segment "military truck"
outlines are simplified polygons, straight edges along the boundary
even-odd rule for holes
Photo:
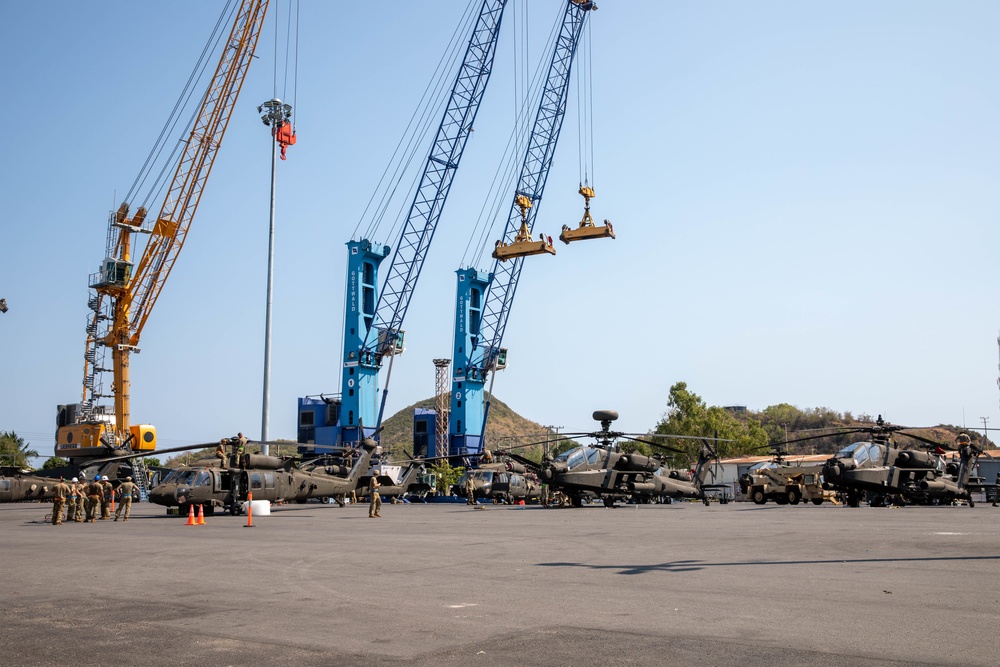
[[[836,503],[836,493],[831,490],[824,490],[822,485],[821,468],[815,467],[785,466],[787,467],[763,468],[752,471],[742,480],[746,495],[756,504],[763,505],[770,499],[779,504],[789,504],[796,505],[804,501],[819,505],[826,501]]]

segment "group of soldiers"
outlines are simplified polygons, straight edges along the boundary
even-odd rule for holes
[[[124,512],[124,521],[129,521],[132,499],[139,489],[130,476],[116,489],[106,476],[94,478],[90,483],[86,479],[80,480],[75,477],[67,483],[62,477],[55,486],[51,521],[53,525],[61,525],[64,521],[87,522],[111,519],[111,505],[116,494],[119,500],[116,510],[114,521],[118,521]]]
[[[233,451],[233,459],[237,466],[242,466],[247,445],[249,441],[240,431],[237,436],[230,438],[222,438],[216,448],[214,456],[220,459],[220,466],[223,468],[229,468],[229,456],[226,451],[226,445],[232,445]]]

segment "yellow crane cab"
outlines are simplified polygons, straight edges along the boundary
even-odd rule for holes
[[[520,228],[513,241],[509,244],[504,244],[501,239],[496,242],[492,257],[500,261],[505,261],[516,258],[547,253],[552,255],[556,254],[551,238],[540,233],[538,241],[533,239],[527,224],[526,215],[527,209],[533,205],[525,195],[518,194],[515,200],[516,205],[520,207],[522,220]]]
[[[574,241],[601,238],[616,238],[611,222],[604,219],[604,226],[596,226],[591,215],[589,203],[590,199],[595,196],[594,190],[588,186],[581,185],[579,192],[585,199],[585,209],[583,217],[578,227],[575,230],[564,224],[559,239],[567,244]]]

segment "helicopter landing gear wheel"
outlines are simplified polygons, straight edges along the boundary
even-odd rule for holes
[[[811,502],[815,505],[819,506],[823,504],[823,498],[813,498]]]
[[[787,495],[788,503],[792,505],[796,505],[800,503],[801,497],[801,493],[798,488],[793,488],[788,490]]]
[[[605,497],[603,500],[604,507],[608,508],[612,508],[615,506],[614,503],[614,499],[610,497]]]
[[[860,497],[858,493],[849,491],[847,499],[847,504],[849,507],[856,508],[860,506]]]
[[[571,506],[575,508],[579,508],[582,507],[582,498],[578,497],[573,497],[571,500]]]
[[[752,491],[751,498],[754,503],[760,505],[766,504],[767,499],[763,489],[757,488]]]

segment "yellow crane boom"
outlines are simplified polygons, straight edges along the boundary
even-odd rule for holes
[[[60,409],[56,442],[56,455],[73,458],[106,452],[105,447],[155,450],[156,434],[152,425],[131,425],[129,365],[131,352],[138,352],[139,337],[183,246],[258,41],[269,0],[243,0],[236,11],[230,34],[179,158],[159,215],[151,225],[146,224],[146,209],[140,206],[130,219],[129,202],[124,202],[109,220],[108,253],[99,273],[91,277],[90,286],[94,291],[88,302],[93,314],[88,323],[82,400],[78,410]],[[114,419],[113,424],[98,401],[109,396],[103,393],[102,373],[110,370],[113,374]],[[149,235],[137,265],[132,262],[133,244],[137,235]],[[112,352],[112,368],[104,368],[105,350]]]

